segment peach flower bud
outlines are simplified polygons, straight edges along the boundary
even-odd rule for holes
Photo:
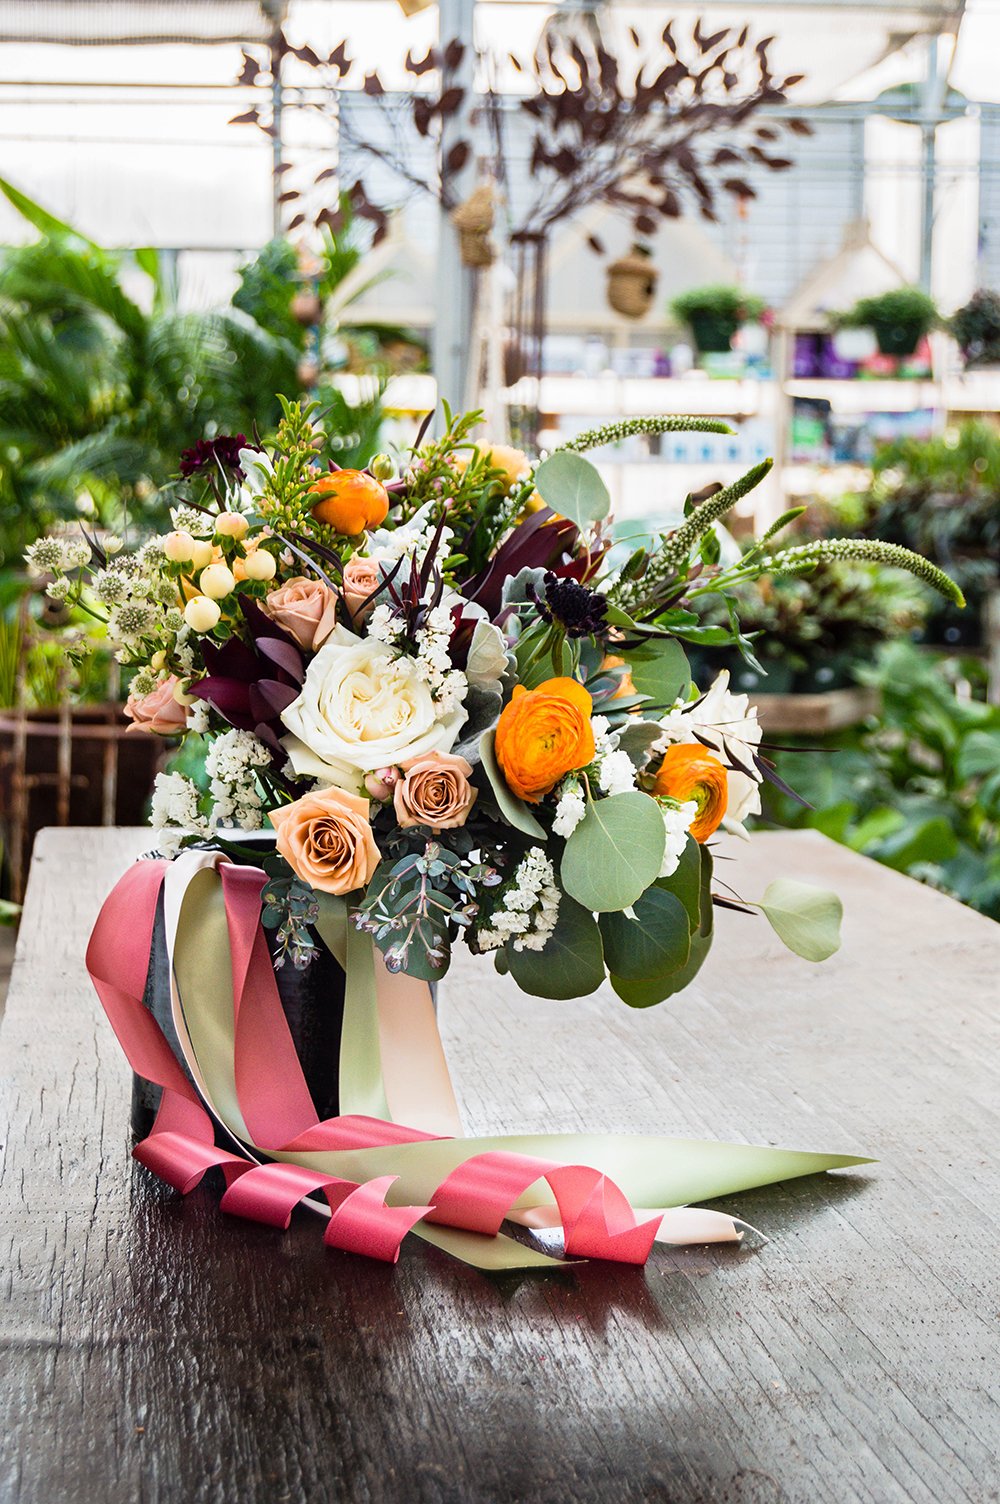
[[[309,794],[290,804],[271,811],[269,818],[277,833],[276,847],[299,878],[315,889],[337,895],[353,892],[369,883],[381,858],[368,819],[368,800],[332,786]]]
[[[465,758],[453,753],[431,752],[402,764],[404,776],[393,789],[394,808],[399,825],[403,828],[419,825],[428,826],[434,833],[464,825],[477,795],[469,780],[473,769]]]
[[[175,697],[175,691],[181,687],[180,682],[175,675],[170,675],[145,696],[130,695],[123,712],[132,722],[127,731],[137,730],[162,735],[179,735],[186,729],[186,710]]]
[[[343,572],[343,593],[345,606],[353,618],[364,615],[376,602],[368,600],[380,585],[382,577],[377,563],[372,560],[355,555],[345,564]]]
[[[299,576],[265,596],[260,602],[261,609],[305,650],[314,651],[320,647],[336,625],[336,598],[332,591],[320,580]]]
[[[366,775],[364,781],[365,787],[372,798],[378,802],[385,802],[392,796],[393,790],[402,775],[397,767],[386,767]]]

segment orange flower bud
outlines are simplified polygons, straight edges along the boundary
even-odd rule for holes
[[[695,801],[698,811],[689,831],[696,841],[703,843],[715,832],[725,815],[728,803],[728,775],[725,767],[719,758],[699,744],[684,743],[668,746],[653,786],[653,794],[672,798],[682,803]]]
[[[532,691],[517,685],[497,724],[495,748],[498,763],[512,792],[527,802],[536,803],[567,773],[584,767],[594,759],[595,745],[591,721],[593,702],[587,690],[573,678],[557,677],[545,681]]]
[[[321,476],[310,489],[310,493],[320,498],[312,508],[312,515],[318,521],[329,525],[342,535],[354,537],[371,528],[379,526],[385,519],[390,505],[388,493],[380,482],[364,471],[344,469]]]

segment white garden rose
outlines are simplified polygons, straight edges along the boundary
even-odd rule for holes
[[[750,815],[761,813],[760,778],[753,760],[762,736],[755,706],[751,706],[747,694],[734,694],[729,689],[730,672],[724,669],[700,699],[687,706],[678,704],[659,722],[665,733],[662,744],[699,742],[717,753],[727,765],[728,801],[724,824],[725,828],[742,835],[743,821]],[[745,773],[729,767],[730,760],[739,763],[749,771]],[[726,746],[732,757],[726,756]]]
[[[416,662],[381,642],[360,638],[343,626],[336,626],[309,665],[301,693],[280,717],[290,734],[282,739],[295,773],[352,791],[360,790],[364,774],[434,752],[450,752],[467,715],[462,707],[441,714]]]

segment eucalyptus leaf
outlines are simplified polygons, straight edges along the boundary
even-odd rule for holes
[[[683,904],[691,931],[699,931],[704,917],[702,903],[702,870],[701,847],[693,838],[689,837],[674,872],[668,877],[658,879],[657,886],[676,897]]]
[[[505,948],[506,967],[521,989],[532,995],[553,999],[568,999],[590,995],[606,980],[601,931],[592,913],[564,894],[561,898],[556,926],[541,951],[517,950],[510,942]]]
[[[690,666],[680,642],[674,637],[643,643],[627,652],[627,661],[636,691],[648,697],[654,706],[668,708],[686,694],[691,681]]]
[[[654,884],[633,906],[634,919],[623,913],[603,913],[599,921],[607,966],[612,973],[627,980],[653,979],[668,976],[687,964],[691,947],[691,929],[686,909],[677,897]]]
[[[689,956],[686,964],[667,976],[651,979],[629,980],[613,973],[610,978],[611,984],[616,993],[628,1006],[639,1009],[655,1006],[686,988],[696,976],[708,955],[711,948],[711,938],[696,934],[692,936]]]
[[[632,718],[618,733],[618,749],[626,752],[637,771],[645,767],[651,756],[653,748],[662,736],[662,729],[657,723],[644,721]]]
[[[590,910],[600,912],[621,910],[633,904],[655,880],[662,864],[665,841],[665,830],[659,807],[648,795],[638,792],[627,792],[592,802],[583,820],[575,829],[566,844],[561,867],[562,885],[569,894]]]
[[[832,892],[788,878],[780,878],[769,885],[759,906],[778,936],[790,950],[807,960],[817,962],[823,961],[836,952],[840,945],[840,929],[843,912],[841,900]]]
[[[537,467],[534,477],[535,487],[547,505],[559,515],[568,518],[584,529],[606,517],[610,509],[611,499],[606,485],[596,467],[581,455],[571,451],[562,450],[552,454]]]
[[[478,745],[481,763],[503,818],[516,829],[536,840],[545,842],[546,834],[543,828],[531,813],[526,804],[515,796],[508,787],[497,762],[495,752],[495,731],[491,730],[483,735]]]

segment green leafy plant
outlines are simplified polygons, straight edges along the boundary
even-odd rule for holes
[[[956,580],[970,603],[964,614],[946,604],[938,607],[927,625],[927,638],[952,647],[979,641],[981,608],[985,596],[997,586],[1000,563],[1000,434],[987,422],[969,422],[931,441],[904,440],[880,450],[875,461],[872,487],[860,499],[859,532],[910,547],[933,560]]]
[[[758,319],[764,314],[767,305],[762,298],[747,293],[741,288],[724,284],[712,284],[688,290],[674,298],[670,306],[675,317],[688,324],[698,349],[704,353],[727,351],[733,337],[741,325]]]
[[[917,287],[901,287],[876,296],[860,299],[851,309],[836,320],[840,327],[869,327],[874,330],[881,352],[886,355],[903,356],[912,354],[921,340],[938,324],[939,316],[936,304],[929,294]]]
[[[856,683],[855,668],[868,662],[881,643],[920,630],[930,609],[930,596],[908,576],[864,562],[820,562],[807,577],[795,576],[759,579],[734,592],[735,606],[743,631],[754,640],[754,653],[766,677],[731,649],[693,648],[689,654],[695,679],[704,683],[722,668],[729,668],[735,688],[747,692],[813,692],[844,687]],[[714,602],[706,609],[704,621],[724,625],[727,619],[724,603]]]
[[[814,808],[798,809],[784,796],[771,789],[765,814],[781,823],[812,827],[891,867],[932,884],[995,919],[1000,919],[1000,708],[956,694],[959,666],[901,642],[884,646],[875,664],[859,676],[879,690],[883,706],[880,716],[861,731],[842,737],[826,751],[799,751],[780,754],[779,768]]]
[[[969,301],[954,313],[947,326],[958,343],[968,367],[1000,364],[1000,293],[989,289],[978,289]]]

